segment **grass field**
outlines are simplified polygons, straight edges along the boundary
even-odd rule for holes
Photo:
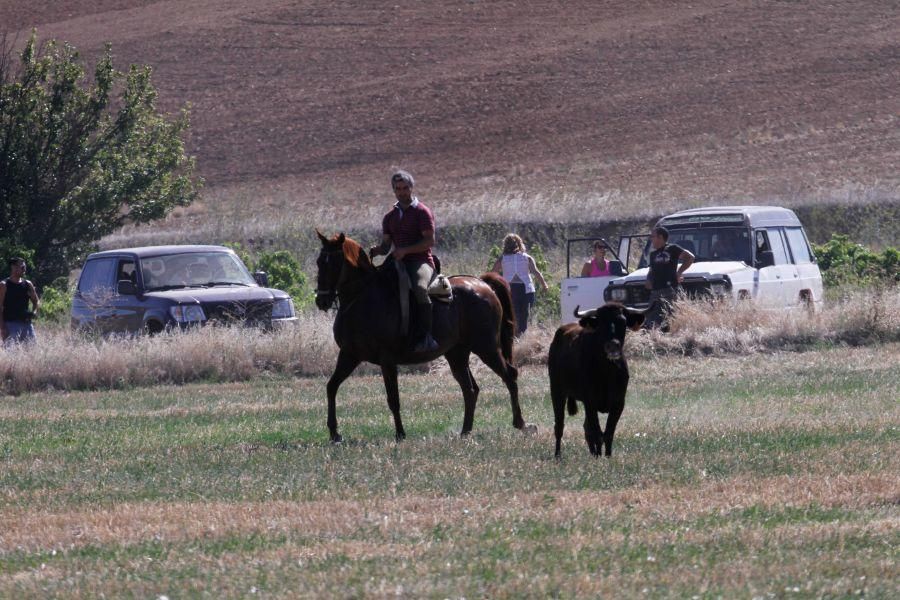
[[[364,376],[349,379],[339,394],[338,413],[346,445],[327,444],[323,379],[274,377],[239,383],[163,386],[113,391],[21,395],[0,401],[0,597],[276,597],[280,596],[581,597],[897,597],[900,532],[900,344],[848,349],[837,347],[799,353],[755,354],[724,358],[639,358],[632,361],[633,380],[612,459],[591,459],[585,448],[578,416],[568,421],[561,463],[552,459],[551,415],[544,368],[528,367],[521,377],[524,415],[540,427],[531,438],[511,429],[507,397],[496,377],[478,370],[482,392],[473,437],[459,439],[463,403],[449,374],[407,375],[400,380],[408,440],[397,446],[379,378]]]

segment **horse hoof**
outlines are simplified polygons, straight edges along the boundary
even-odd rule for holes
[[[526,423],[521,430],[524,434],[529,436],[537,434],[538,428],[536,424],[530,423]]]
[[[399,434],[395,435],[395,442],[397,442],[398,443],[404,441],[406,437],[405,433],[401,434]]]
[[[344,442],[342,436],[338,435],[335,435],[331,437],[331,444],[334,445],[340,445]]]

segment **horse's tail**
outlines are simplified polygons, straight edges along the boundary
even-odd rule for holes
[[[499,299],[502,308],[500,336],[501,346],[501,351],[506,361],[511,365],[513,364],[513,345],[516,329],[516,322],[512,302],[512,294],[508,283],[501,277],[495,273],[489,272],[481,276],[481,279],[490,286]]]

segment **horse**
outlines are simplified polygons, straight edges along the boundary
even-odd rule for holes
[[[444,355],[462,391],[464,403],[464,414],[461,436],[471,433],[479,388],[468,365],[472,352],[501,378],[509,391],[513,417],[513,427],[528,432],[535,427],[524,422],[518,398],[517,371],[512,362],[515,321],[509,285],[498,275],[490,273],[480,276],[454,276],[449,278],[454,298],[450,304],[432,302],[434,312],[433,335],[438,343],[438,349],[424,354],[411,351],[411,340],[401,334],[401,316],[397,271],[387,260],[381,267],[376,267],[359,244],[342,233],[329,239],[316,230],[322,245],[317,261],[317,287],[315,301],[318,308],[327,312],[339,301],[333,331],[339,352],[334,371],[327,384],[328,415],[327,423],[332,443],[342,442],[336,419],[336,397],[339,386],[364,361],[380,366],[386,392],[388,406],[393,416],[396,441],[404,440],[406,434],[401,420],[398,384],[398,365],[424,363]]]

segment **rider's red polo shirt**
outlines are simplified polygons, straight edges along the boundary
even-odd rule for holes
[[[402,248],[416,244],[424,240],[423,231],[435,231],[435,221],[431,210],[416,198],[407,209],[401,209],[398,202],[394,207],[384,218],[382,223],[383,233],[390,235],[395,247]],[[411,254],[404,257],[404,262],[426,262],[435,267],[430,248],[424,252]]]

